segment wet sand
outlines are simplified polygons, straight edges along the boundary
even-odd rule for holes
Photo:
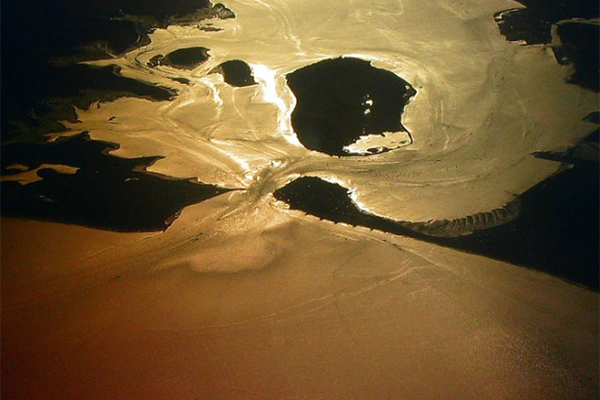
[[[440,398],[539,399],[592,398],[597,394],[598,361],[591,350],[597,346],[598,294],[534,271],[405,238],[332,224],[284,210],[250,209],[234,231],[246,230],[249,241],[226,241],[228,234],[222,231],[223,222],[235,225],[239,215],[221,219],[220,228],[206,219],[207,214],[223,217],[230,203],[216,199],[187,209],[166,234],[117,234],[78,227],[8,219],[2,221],[3,252],[2,257],[3,395],[14,398],[89,399],[171,398],[264,399],[327,397],[331,398],[436,399]],[[193,241],[175,241],[175,230],[182,234],[201,220],[202,235]],[[175,253],[187,256],[173,263]],[[146,250],[133,253],[141,244]],[[265,229],[264,217],[272,224]],[[229,253],[224,264],[223,251]]]
[[[26,155],[4,166],[2,175],[28,183],[34,171],[42,180],[25,185],[59,186],[83,173],[93,174],[92,161],[102,160],[97,173],[60,191],[56,199],[109,172],[125,183],[111,197],[125,205],[117,222],[128,221],[126,213],[159,203],[172,217],[171,201],[196,202],[197,180],[210,186],[202,202],[185,207],[163,232],[114,232],[67,224],[2,217],[2,397],[30,399],[193,399],[370,398],[387,399],[554,399],[598,397],[598,293],[541,272],[417,239],[360,226],[365,213],[412,227],[485,219],[521,197],[522,216],[534,218],[478,232],[474,240],[483,240],[482,255],[497,244],[492,229],[506,229],[507,246],[520,257],[538,249],[535,240],[524,247],[510,229],[530,229],[551,212],[562,213],[597,202],[587,191],[596,187],[577,180],[593,178],[575,151],[598,125],[586,117],[597,109],[598,93],[570,81],[575,66],[558,62],[553,49],[542,45],[525,46],[506,40],[493,16],[518,4],[504,0],[451,2],[385,1],[326,2],[235,0],[190,17],[174,11],[148,34],[148,42],[116,56],[76,66],[119,73],[117,78],[166,95],[162,99],[125,93],[76,110],[61,122],[65,130],[19,132]],[[299,103],[285,78],[306,67],[341,57],[359,59],[410,83],[416,91],[398,121],[412,136],[409,145],[372,155],[341,158],[305,148],[292,124],[292,114]],[[342,217],[353,214],[359,226],[317,218],[277,200],[272,193],[303,176],[313,176],[344,197],[308,197],[331,216],[331,207]],[[74,149],[63,159],[27,160],[29,145],[85,133],[90,135],[81,145],[101,148],[96,157]],[[192,69],[147,65],[153,57],[199,46],[210,50],[210,57]],[[212,71],[230,60],[244,60],[257,84],[238,87]],[[11,71],[17,75],[33,89],[47,66]],[[557,241],[566,250],[557,260],[573,261],[587,246]],[[545,241],[553,222],[566,222],[555,217],[532,231],[536,240]],[[76,205],[91,213],[93,204],[109,205],[94,193]],[[582,236],[595,232],[574,214],[565,221],[576,224]],[[555,158],[540,155],[566,155],[579,161],[572,171]],[[162,18],[146,1],[142,20]],[[193,18],[207,12],[224,17],[198,22]],[[109,197],[112,184],[93,186]],[[238,189],[212,197],[217,187]],[[28,99],[27,91],[16,91],[11,98]],[[567,192],[581,182],[582,191]]]

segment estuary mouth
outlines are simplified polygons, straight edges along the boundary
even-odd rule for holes
[[[6,0],[2,2],[2,142],[0,148],[2,398],[58,400],[152,399],[419,399],[599,399],[598,350],[600,210],[598,79],[598,0],[226,0],[225,4],[203,0]]]
[[[518,198],[571,161],[571,155],[585,151],[587,159],[594,158],[589,146],[575,147],[589,132],[594,121],[584,121],[596,96],[566,82],[566,73],[554,57],[511,42],[528,33],[523,24],[538,33],[524,42],[534,46],[551,33],[547,24],[528,23],[531,18],[543,20],[544,10],[532,6],[529,11],[489,12],[474,22],[477,32],[488,32],[487,40],[464,40],[463,23],[449,14],[442,33],[405,19],[406,28],[398,29],[385,11],[378,25],[366,17],[374,10],[360,8],[350,18],[360,22],[352,41],[339,41],[349,33],[311,14],[316,25],[311,29],[276,18],[260,25],[239,17],[222,4],[200,6],[192,12],[186,11],[164,14],[99,16],[120,21],[115,29],[136,28],[141,35],[136,43],[104,41],[105,57],[91,56],[89,46],[61,49],[62,63],[51,64],[43,89],[52,94],[17,123],[2,122],[11,128],[3,145],[2,214],[76,224],[117,231],[161,231],[171,227],[182,209],[234,189],[246,190],[248,204],[287,190],[283,186],[298,176],[318,177],[351,189],[358,219],[368,215],[381,217],[388,232],[423,238],[462,237],[506,224],[519,216]],[[593,24],[563,20],[555,29],[566,55],[575,60],[583,56],[576,43],[577,31],[589,32]],[[258,15],[261,5],[236,5],[244,15]],[[312,193],[317,204],[328,204],[329,189]],[[75,62],[88,55],[86,63]]]

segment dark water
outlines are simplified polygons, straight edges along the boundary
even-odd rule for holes
[[[297,99],[297,103],[291,118],[292,125],[300,141],[306,148],[337,156],[349,155],[343,148],[365,135],[407,130],[401,125],[401,118],[405,105],[416,92],[410,84],[392,72],[371,66],[369,62],[355,58],[338,58],[319,62],[294,71],[286,76],[288,84]]]

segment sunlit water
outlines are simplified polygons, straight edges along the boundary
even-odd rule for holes
[[[533,153],[565,149],[589,134],[596,125],[582,120],[597,106],[597,93],[566,82],[572,67],[558,64],[549,46],[507,42],[493,15],[517,5],[509,1],[329,1],[228,1],[237,18],[206,20],[154,30],[147,45],[110,60],[88,62],[93,66],[119,65],[122,76],[172,89],[175,96],[157,101],[133,96],[97,103],[76,112],[80,122],[64,122],[71,131],[50,134],[51,143],[25,146],[8,169],[24,173],[3,176],[3,180],[19,180],[27,188],[45,181],[49,190],[61,188],[62,182],[81,179],[67,189],[77,197],[79,183],[107,189],[125,218],[95,228],[128,230],[130,221],[146,223],[150,204],[169,204],[164,221],[135,228],[145,232],[115,233],[73,225],[5,218],[2,225],[3,387],[8,396],[35,398],[169,398],[448,398],[597,398],[598,342],[598,294],[538,272],[428,243],[433,233],[452,237],[500,224],[518,214],[518,196],[560,169],[558,162],[536,158]],[[409,98],[394,131],[382,136],[366,135],[347,148],[355,154],[341,157],[305,148],[291,121],[298,102],[287,78],[310,65],[337,58],[360,59],[403,80]],[[98,210],[111,210],[100,197],[79,206],[103,224],[109,221]],[[367,96],[358,105],[366,120],[376,112],[378,97]],[[240,70],[240,80],[227,75],[233,59]],[[50,158],[34,168],[36,155]],[[362,156],[370,148],[389,150]],[[120,185],[102,181],[109,174]],[[341,223],[323,221],[300,210]],[[241,74],[247,64],[253,77]]]
[[[222,31],[203,31],[197,25],[175,26],[156,30],[149,45],[128,53],[124,58],[93,62],[98,65],[118,63],[124,76],[177,89],[175,101],[154,103],[138,99],[123,99],[78,113],[81,123],[70,128],[90,130],[92,137],[118,143],[123,147],[113,154],[125,156],[164,155],[150,170],[178,177],[196,177],[203,182],[231,188],[245,188],[256,197],[266,196],[299,175],[313,175],[336,181],[355,191],[355,199],[364,210],[397,220],[420,221],[458,218],[502,208],[517,195],[558,170],[559,164],[534,158],[532,152],[566,148],[590,132],[590,124],[581,121],[595,107],[595,93],[565,83],[569,68],[557,64],[551,51],[543,46],[524,46],[509,42],[500,33],[492,14],[512,4],[504,1],[427,4],[390,1],[374,4],[360,1],[332,3],[315,8],[310,2],[286,2],[234,1],[228,6],[236,12],[236,19],[210,21]],[[302,147],[289,120],[297,101],[286,83],[286,74],[315,62],[342,56],[359,57],[406,80],[418,91],[406,108],[402,121],[414,140],[412,144],[386,153],[362,157],[333,157]],[[197,68],[186,70],[147,64],[154,56],[193,46],[208,47],[209,59]],[[223,62],[237,58],[248,63],[258,85],[237,88],[225,83],[220,73],[207,74]],[[188,78],[189,85],[172,80]]]

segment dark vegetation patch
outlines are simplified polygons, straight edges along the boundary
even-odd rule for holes
[[[578,22],[564,22],[557,25],[557,33],[561,40],[561,45],[555,49],[555,53],[560,63],[572,62],[574,66],[574,73],[569,77],[569,82],[575,84],[591,89],[597,92],[599,91],[600,77],[599,73],[600,69],[599,63],[600,59],[599,51],[600,49],[600,25]]]
[[[108,142],[92,140],[86,132],[67,138],[59,138],[55,142],[42,144],[22,143],[4,146],[1,161],[3,176],[21,172],[24,168],[14,169],[9,167],[16,165],[24,166],[28,170],[37,169],[43,164],[66,165],[79,169],[75,174],[64,174],[48,168],[38,170],[37,175],[44,179],[32,183],[24,184],[14,181],[1,182],[1,211],[3,215],[81,225],[113,231],[161,231],[169,227],[184,207],[213,197],[230,190],[196,182],[190,179],[176,179],[145,171],[145,169],[161,157],[122,158],[110,155],[109,151],[117,149],[118,145]]]
[[[545,18],[532,10],[526,8],[524,9],[512,9],[504,11],[495,15],[495,19],[499,26],[500,32],[510,41],[525,41],[528,45],[539,44],[546,44],[552,42],[551,31],[552,24]]]
[[[192,82],[190,80],[186,78],[177,77],[175,78],[170,78],[174,81],[187,85],[188,85]]]
[[[151,67],[155,67],[160,65],[164,65],[182,69],[193,69],[205,62],[209,57],[208,49],[204,47],[193,47],[189,48],[185,48],[176,50],[164,56],[161,54],[152,57],[147,64]]]
[[[223,74],[225,82],[233,86],[240,87],[250,86],[256,84],[250,66],[245,62],[241,60],[230,60],[220,64],[210,72],[214,72]]]
[[[599,137],[600,129],[596,129],[593,133],[576,145],[565,150],[557,151],[551,151],[535,152],[534,155],[539,158],[555,161],[567,164],[589,163],[596,164],[600,161],[599,146]],[[595,114],[590,114],[591,116]]]
[[[582,21],[594,19],[600,16],[600,3],[596,0],[567,1],[559,0],[517,0],[527,8],[507,10],[494,15],[501,32],[509,41],[524,41],[527,45],[540,44],[548,44],[553,42],[551,32],[553,25],[557,26],[556,32],[560,43],[554,42],[553,48],[558,62],[564,64],[574,64],[574,74],[570,77],[569,82],[595,91],[599,91],[599,45],[600,28],[599,24]]]
[[[409,228],[410,224],[368,214],[360,211],[352,201],[346,188],[314,177],[302,177],[275,191],[274,195],[278,200],[285,201],[290,207],[327,220],[365,227],[405,236],[536,269],[581,284],[598,291],[599,285],[599,261],[598,244],[600,239],[598,223],[599,215],[598,209],[600,188],[597,163],[581,163],[537,185],[520,196],[520,213],[517,218],[503,225],[487,229],[477,230],[469,235],[458,237],[437,237],[424,234]]]
[[[297,99],[297,103],[292,115],[292,125],[299,140],[306,148],[337,156],[350,155],[344,151],[344,147],[355,142],[362,136],[387,132],[406,131],[400,122],[405,105],[416,92],[410,84],[392,72],[371,66],[370,62],[355,58],[337,58],[322,61],[299,69],[287,75],[287,82]]]
[[[106,78],[105,74],[97,70],[87,73],[79,71],[86,66],[73,66],[76,61],[95,59],[111,58],[124,52],[148,43],[148,34],[158,27],[163,27],[173,23],[194,23],[207,18],[234,18],[233,12],[220,3],[213,5],[207,0],[109,0],[103,1],[81,0],[64,0],[56,2],[41,0],[24,1],[7,0],[2,3],[2,72],[1,76],[2,96],[2,140],[37,131],[41,134],[65,130],[56,119],[69,119],[73,112],[70,105],[64,106],[65,102],[48,100],[63,96],[63,91],[82,91],[84,99],[72,101],[88,103],[95,100],[106,101],[122,96],[136,95],[137,91],[131,91],[131,81],[109,78],[111,83],[93,100],[89,100],[99,80]],[[165,98],[164,93],[156,94],[149,89],[143,89],[143,97]],[[83,74],[87,74],[87,79],[78,79]],[[106,90],[114,91],[113,95],[107,94]],[[94,82],[89,88],[88,81]]]
[[[159,101],[170,100],[175,96],[175,92],[171,89],[143,83],[120,75],[120,67],[115,66],[99,67],[94,67],[78,64],[73,64],[56,69],[48,68],[43,75],[33,76],[21,85],[21,89],[30,93],[30,99],[22,99],[18,92],[3,93],[2,108],[14,108],[6,114],[2,114],[3,124],[2,139],[4,143],[16,140],[25,141],[43,140],[42,135],[52,132],[65,131],[64,126],[56,121],[65,120],[72,122],[77,122],[74,106],[81,109],[88,109],[91,104],[95,102],[113,101],[121,97],[139,97]],[[15,103],[5,105],[5,101]],[[52,97],[44,97],[51,93]]]
[[[504,11],[496,14],[495,18],[500,28],[501,33],[509,40],[513,41],[522,40],[529,44],[535,44],[550,43],[551,39],[551,26],[557,22],[573,18],[591,19],[599,17],[599,3],[594,0],[568,1],[559,0],[516,0],[525,6],[525,8],[517,8]]]

